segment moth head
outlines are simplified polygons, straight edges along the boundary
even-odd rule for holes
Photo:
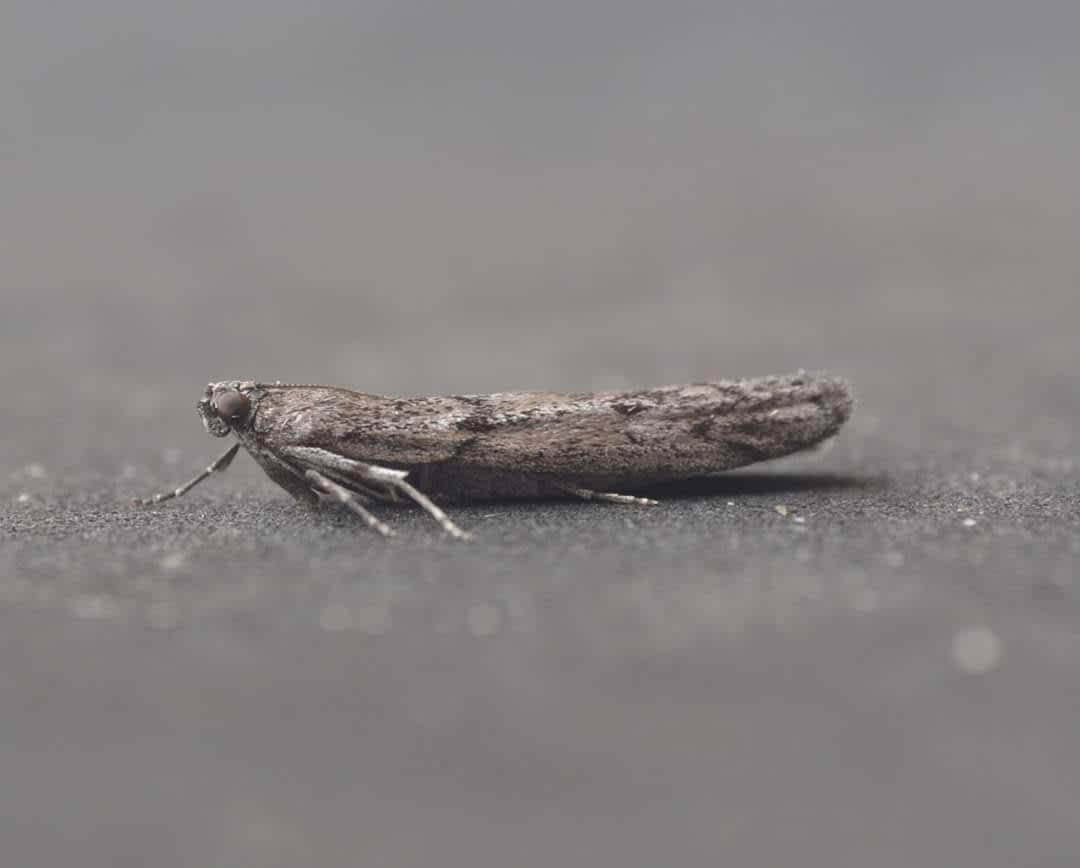
[[[254,405],[254,383],[242,381],[227,381],[208,384],[196,407],[197,411],[207,432],[217,437],[223,437],[234,431],[244,430],[250,422]]]

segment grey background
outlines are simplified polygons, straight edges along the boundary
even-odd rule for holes
[[[1078,394],[1079,5],[1062,2],[455,3],[7,3],[0,15],[0,381],[3,396],[0,483],[0,838],[5,865],[156,865],[1074,866],[1079,857]],[[242,456],[230,472],[169,507],[137,512],[126,499],[177,483],[219,453],[192,411],[206,381],[237,377],[338,383],[382,393],[608,388],[786,371],[805,366],[848,376],[860,403],[834,448],[721,480],[667,491],[664,506],[647,511],[568,503],[482,506],[456,514],[482,541],[453,546],[411,511],[390,513],[402,536],[382,543],[341,517],[302,514]]]

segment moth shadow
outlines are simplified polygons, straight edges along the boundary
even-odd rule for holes
[[[733,498],[744,496],[864,489],[878,487],[884,483],[879,479],[842,474],[822,473],[795,473],[737,472],[662,483],[644,488],[641,492],[660,499],[672,499],[706,497],[722,497]]]

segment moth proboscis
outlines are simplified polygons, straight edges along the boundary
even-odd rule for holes
[[[463,502],[492,499],[568,496],[619,504],[653,505],[657,500],[619,492],[640,490],[656,484],[709,475],[806,449],[835,434],[851,413],[853,401],[848,385],[841,379],[802,371],[789,375],[727,380],[624,392],[568,393],[513,392],[433,397],[386,397],[338,387],[231,380],[209,384],[195,407],[207,432],[220,438],[233,434],[239,441],[199,475],[172,491],[135,501],[143,505],[181,496],[210,475],[226,469],[242,445],[273,480],[304,504],[336,502],[348,507],[376,532],[389,537],[394,531],[367,508],[371,503],[411,501],[426,511],[454,538],[469,538],[434,501]]]

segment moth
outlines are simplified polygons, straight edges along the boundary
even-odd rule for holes
[[[794,374],[661,387],[636,391],[561,394],[521,392],[431,397],[387,397],[332,386],[231,380],[209,384],[195,407],[207,432],[217,437],[236,436],[237,442],[201,473],[175,490],[135,501],[141,504],[157,503],[183,495],[212,474],[226,470],[242,445],[275,483],[305,504],[339,501],[384,537],[394,532],[367,508],[373,503],[411,501],[426,511],[451,537],[468,537],[435,502],[566,496],[618,504],[651,505],[658,501],[629,493],[660,483],[709,475],[806,449],[835,434],[851,413],[854,399],[844,380],[800,371]]]

